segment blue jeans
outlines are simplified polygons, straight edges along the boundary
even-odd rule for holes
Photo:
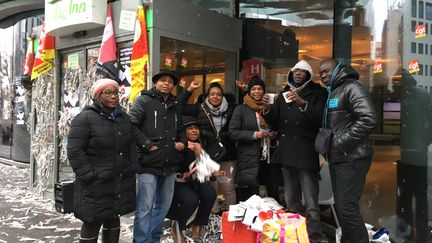
[[[137,193],[136,202],[137,203],[134,222],[134,238],[133,242],[138,243],[147,243],[160,242],[160,238],[162,234],[164,219],[170,207],[174,191],[175,173],[167,176],[158,176],[146,173],[141,173],[138,177]]]

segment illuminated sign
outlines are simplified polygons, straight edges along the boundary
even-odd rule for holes
[[[242,73],[243,78],[242,81],[246,84],[248,83],[253,76],[258,76],[261,78],[263,78],[264,74],[264,69],[263,62],[259,60],[249,59],[247,60],[245,60],[241,63],[243,64]]]
[[[381,73],[383,70],[383,65],[381,61],[375,61],[373,68],[373,72],[374,74]]]
[[[47,34],[62,36],[74,33],[74,32],[92,29],[99,27],[105,24],[107,4],[107,0],[45,0],[45,27]]]
[[[425,24],[421,24],[423,25],[417,25],[415,29],[415,36],[416,40],[418,38],[422,38],[426,37],[426,28]]]
[[[172,65],[172,60],[171,56],[166,56],[165,59],[165,66],[167,67],[171,67]]]
[[[188,61],[186,57],[182,57],[181,64],[182,67],[186,68],[187,66]]]
[[[409,73],[415,73],[419,71],[420,70],[419,65],[419,64],[418,60],[410,60],[408,63],[408,69]]]

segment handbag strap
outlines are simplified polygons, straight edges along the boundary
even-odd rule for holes
[[[216,128],[213,121],[212,117],[209,111],[206,110],[204,102],[203,104],[202,102],[200,106],[201,108],[205,114],[215,134],[216,134],[216,137],[220,142],[219,133]],[[222,127],[221,128],[222,130]]]
[[[333,82],[335,76],[341,64],[342,63],[338,63],[334,69],[331,76],[330,80],[330,84],[329,85],[326,89],[327,89],[328,93],[326,104],[324,112],[324,122],[323,127],[326,128],[327,128],[327,123],[328,107],[330,100],[331,90],[331,86]]]

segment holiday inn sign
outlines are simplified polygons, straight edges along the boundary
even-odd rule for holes
[[[78,31],[86,30],[96,28],[104,25],[106,16],[107,0],[45,0],[45,28],[47,33],[52,35],[61,36],[68,35]]]

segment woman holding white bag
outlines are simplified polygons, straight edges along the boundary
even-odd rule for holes
[[[188,140],[188,146],[183,152],[184,160],[178,172],[174,190],[173,200],[167,217],[178,221],[182,242],[193,239],[196,242],[203,242],[201,235],[201,230],[202,226],[207,225],[209,220],[210,213],[216,198],[216,190],[210,185],[208,181],[200,182],[195,178],[194,174],[206,172],[196,170],[208,169],[205,165],[200,165],[203,161],[196,163],[198,167],[204,166],[200,168],[189,168],[191,164],[197,161],[202,155],[203,149],[199,143],[200,131],[196,119],[189,116],[184,116],[183,120],[186,132],[186,136]],[[192,223],[191,231],[187,231],[187,221],[198,207],[194,221]],[[212,173],[215,169],[210,169],[209,175],[224,175],[222,171]],[[219,167],[218,163],[214,163]]]

